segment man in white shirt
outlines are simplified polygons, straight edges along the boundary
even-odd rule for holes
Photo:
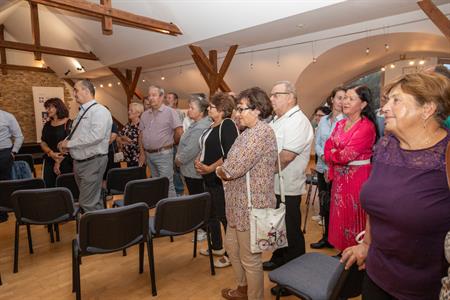
[[[11,180],[11,172],[14,156],[19,150],[24,140],[24,138],[19,125],[17,121],[13,115],[5,111],[0,110],[0,180]]]
[[[106,168],[108,159],[107,155],[112,124],[112,118],[108,109],[95,101],[95,89],[92,83],[88,80],[80,80],[74,86],[74,97],[77,103],[80,104],[80,110],[73,124],[71,133],[65,140],[59,143],[58,147],[61,152],[65,153],[69,152],[74,161],[74,167],[75,179],[80,190],[79,201],[81,208],[85,211],[91,211],[103,208],[103,203],[101,198],[102,178]]]
[[[308,119],[297,104],[297,94],[294,86],[289,81],[282,81],[275,84],[271,92],[270,97],[276,115],[270,124],[276,135],[284,183],[286,214],[285,218],[286,224],[288,247],[279,249],[274,252],[270,261],[263,264],[265,270],[270,270],[276,268],[289,261],[305,253],[305,242],[303,234],[300,227],[301,221],[300,205],[301,201],[301,195],[305,193],[304,188],[306,177],[305,171],[310,159],[310,150],[313,138],[313,129]],[[275,176],[275,193],[279,204],[281,199],[280,194],[280,185],[278,173]]]

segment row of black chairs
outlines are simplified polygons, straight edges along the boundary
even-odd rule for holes
[[[123,250],[139,243],[140,271],[143,272],[143,256],[144,244],[148,243],[152,289],[152,294],[156,296],[156,286],[153,256],[153,238],[163,236],[174,236],[188,233],[194,231],[194,238],[198,228],[204,227],[208,230],[207,221],[209,217],[210,201],[209,194],[182,197],[160,200],[167,197],[169,182],[167,178],[144,179],[131,180],[124,187],[124,199],[116,202],[114,206],[125,206],[117,209],[110,209],[86,213],[81,217],[79,227],[81,232],[73,242],[73,289],[77,294],[77,299],[81,298],[79,279],[79,265],[82,256]],[[16,215],[16,226],[14,260],[14,272],[18,272],[18,252],[19,230],[21,225],[27,226],[29,252],[33,253],[30,225],[54,224],[56,230],[58,223],[74,220],[78,222],[78,210],[74,200],[78,198],[79,192],[73,174],[65,174],[58,177],[57,182],[58,188],[45,189],[43,179],[32,179],[5,181],[0,182],[0,210],[10,212],[14,211]],[[143,206],[147,212],[146,229],[137,229],[135,220],[140,220],[133,214],[138,212]],[[148,209],[156,207],[155,217],[148,218]],[[82,224],[91,224],[98,218],[103,225],[88,226]],[[211,274],[215,275],[212,255],[210,255]],[[195,239],[194,248],[194,257],[196,257],[197,242]],[[123,238],[141,232],[133,238]],[[123,217],[127,215],[134,215],[130,218]],[[57,240],[59,240],[59,231],[57,231]],[[89,245],[81,241],[89,241]],[[109,188],[115,185],[111,184]]]

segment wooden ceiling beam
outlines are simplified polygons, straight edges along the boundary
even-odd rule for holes
[[[430,0],[422,0],[417,2],[419,6],[430,19],[439,29],[450,42],[450,21],[442,11]]]
[[[36,47],[40,47],[41,46],[40,41],[40,31],[39,22],[38,7],[36,3],[29,2],[30,7],[31,25],[32,31],[33,43]],[[41,52],[36,51],[34,54],[35,60],[41,60],[42,56]]]
[[[156,32],[175,36],[183,34],[175,24],[162,21],[131,13],[121,10],[109,7],[106,5],[93,3],[85,0],[28,0],[34,3],[45,5],[85,15],[93,16],[102,20],[106,17],[110,17],[113,23]]]
[[[224,80],[225,73],[228,69],[230,64],[233,57],[236,52],[238,45],[234,45],[230,47],[225,58],[223,63],[218,73],[218,68],[217,57],[217,51],[213,50],[209,51],[209,58],[205,55],[203,51],[200,47],[193,45],[189,45],[189,47],[193,53],[192,57],[200,72],[207,84],[210,90],[210,96],[212,95],[219,89],[224,92],[230,92],[231,89]]]
[[[75,83],[72,79],[68,78],[62,78],[65,82],[69,84],[72,88],[74,87]]]
[[[46,68],[34,67],[30,66],[26,66],[7,64],[2,64],[4,63],[0,64],[0,68],[5,69],[14,70],[31,71],[38,72],[51,73],[55,73],[52,69],[48,67]]]
[[[6,49],[2,47],[1,49],[0,47],[0,62],[2,65],[6,65],[7,64],[6,53]],[[4,34],[5,26],[2,24],[0,24],[0,41],[3,41],[4,39]],[[2,68],[2,75],[7,75],[7,68]]]
[[[0,40],[0,47],[17,50],[31,52],[39,52],[47,54],[77,58],[81,59],[94,60],[100,60],[94,53],[90,52],[83,52],[63,49],[44,46],[36,46],[32,44],[28,44],[24,43],[9,41]]]
[[[102,19],[102,30],[104,35],[112,35],[113,31],[112,26],[113,24],[112,17],[107,16],[103,16]],[[111,9],[112,8],[111,1],[112,0],[101,0],[100,3],[107,8]]]
[[[109,67],[109,68],[114,75],[118,78],[121,83],[124,90],[127,96],[127,104],[131,103],[131,101],[134,95],[140,99],[141,100],[143,100],[143,94],[137,87],[137,85],[142,68],[143,67],[137,67],[135,72],[134,79],[132,76],[132,70],[128,69],[126,69],[126,75],[123,75],[121,71],[117,68]]]

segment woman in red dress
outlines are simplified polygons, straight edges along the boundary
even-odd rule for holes
[[[331,194],[329,236],[329,242],[337,249],[342,251],[346,248],[356,244],[355,238],[358,233],[364,230],[366,217],[360,203],[359,194],[362,186],[369,176],[371,169],[371,164],[370,160],[373,153],[373,146],[378,137],[376,127],[376,118],[371,106],[372,99],[370,90],[366,85],[347,88],[343,106],[343,113],[348,117],[338,122],[330,137],[325,144],[324,152],[325,160],[329,168],[329,179],[333,181]]]

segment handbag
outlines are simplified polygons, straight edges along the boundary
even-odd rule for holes
[[[279,248],[287,247],[288,245],[286,233],[285,214],[286,210],[285,203],[284,185],[283,180],[280,163],[280,158],[278,155],[278,164],[280,183],[281,202],[279,208],[253,208],[251,201],[250,178],[249,172],[246,173],[247,196],[248,200],[248,206],[250,218],[250,244],[252,253],[260,253],[263,251],[273,251]]]

